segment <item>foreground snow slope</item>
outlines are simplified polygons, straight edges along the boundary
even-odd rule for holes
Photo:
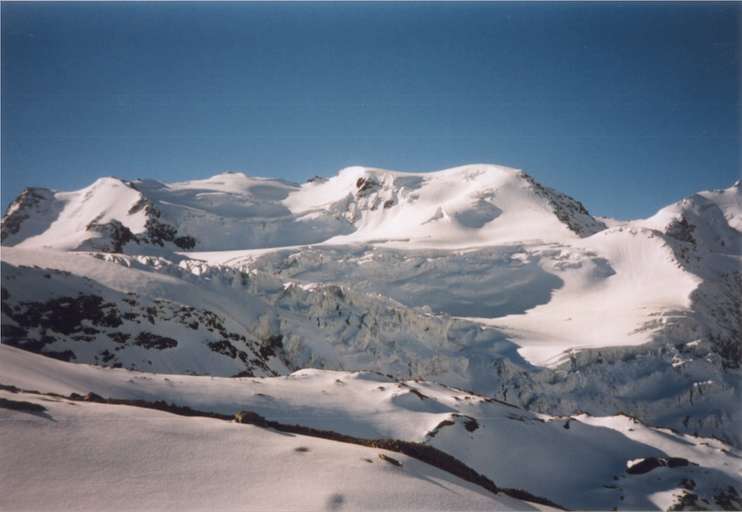
[[[187,418],[167,413],[130,406],[95,404],[0,391],[0,400],[38,404],[45,412],[27,412],[7,409],[7,403],[0,402],[0,442],[3,446],[3,463],[0,467],[0,508],[8,510],[312,510],[463,510],[536,510],[545,508],[492,493],[402,454],[206,418]],[[378,457],[383,454],[401,463],[400,468]]]
[[[471,393],[422,381],[397,381],[379,374],[302,370],[287,377],[232,379],[149,374],[68,364],[8,347],[0,347],[0,372],[3,384],[25,389],[68,394],[94,392],[106,397],[166,401],[200,410],[228,414],[245,409],[254,411],[270,420],[316,428],[369,439],[388,438],[426,443],[449,453],[503,487],[518,487],[572,508],[607,509],[617,506],[630,509],[665,509],[690,491],[683,480],[693,481],[693,493],[711,501],[730,486],[742,491],[742,453],[717,440],[687,436],[660,429],[653,429],[625,416],[597,418],[584,415],[572,419],[539,415]],[[687,464],[672,468],[660,468],[641,474],[626,473],[630,461],[649,457],[687,459]]]

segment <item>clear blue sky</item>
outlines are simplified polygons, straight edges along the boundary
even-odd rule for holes
[[[249,174],[301,181],[316,174],[329,176],[346,165],[359,164],[413,171],[434,170],[465,163],[488,162],[523,168],[545,184],[577,197],[594,213],[623,218],[645,216],[668,203],[698,190],[728,186],[740,176],[740,4],[401,3],[3,3],[2,9],[2,206],[29,184],[67,190],[83,187],[99,176],[148,177],[168,181],[210,176],[222,170],[244,170]]]

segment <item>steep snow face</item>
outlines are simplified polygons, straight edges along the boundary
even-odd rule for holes
[[[647,426],[627,416],[594,417],[585,414],[575,417],[556,417],[533,413],[480,395],[419,380],[399,381],[377,373],[302,370],[280,378],[228,379],[149,374],[68,364],[0,346],[0,372],[5,383],[19,387],[63,394],[92,392],[110,398],[166,401],[203,411],[229,415],[246,408],[270,420],[368,439],[394,439],[422,443],[444,451],[502,487],[519,488],[571,508],[605,510],[618,506],[627,509],[667,509],[691,491],[710,505],[731,486],[738,489],[742,486],[740,452],[718,440],[684,435]],[[53,402],[37,402],[51,408],[49,413],[57,422],[66,410],[75,410],[59,399],[59,407]],[[315,449],[307,438],[284,437],[288,441]],[[412,462],[391,452],[390,456],[403,460],[402,470],[408,470]],[[630,469],[641,460],[655,461],[640,468]],[[140,419],[145,412],[133,410],[129,413]],[[111,406],[97,405],[102,415]],[[188,423],[167,428],[188,429]],[[87,419],[97,426],[95,416]],[[275,468],[267,463],[266,472]],[[34,395],[19,395],[25,400]]]
[[[38,189],[27,190],[12,204],[3,221],[3,244],[25,247],[48,247],[65,250],[106,250],[110,252],[152,252],[156,248],[173,249],[225,250],[279,247],[328,241],[400,240],[419,245],[463,246],[485,245],[532,238],[549,239],[572,239],[604,229],[605,225],[591,217],[579,202],[541,185],[524,173],[509,168],[486,165],[472,165],[431,173],[406,173],[359,167],[347,168],[331,179],[315,179],[301,186],[280,180],[250,177],[242,173],[223,173],[207,179],[166,184],[151,180],[124,181],[105,177],[82,191],[62,193]]]

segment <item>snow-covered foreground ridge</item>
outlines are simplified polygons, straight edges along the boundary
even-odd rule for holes
[[[646,424],[742,447],[742,233],[742,195],[739,182],[724,190],[701,192],[664,208],[651,218],[605,224],[590,215],[578,201],[541,185],[523,171],[476,164],[432,173],[407,173],[355,167],[301,185],[229,172],[204,180],[168,184],[105,178],[76,193],[29,188],[11,205],[2,222],[2,343],[68,361],[100,365],[100,375],[131,375],[117,368],[150,372],[152,378],[144,399],[167,398],[160,374],[230,377],[218,380],[219,392],[277,381],[310,368],[347,372],[372,371],[393,377],[380,387],[395,387],[400,380],[424,380],[418,391],[425,395],[437,386],[451,386],[520,406],[530,419],[544,415],[579,418],[580,430],[608,416],[615,431],[623,412]],[[520,487],[566,506],[599,508],[611,503],[609,482],[530,488],[516,478],[487,473],[472,454],[438,446],[504,486]],[[385,410],[370,387],[355,395],[356,409],[334,412],[355,426],[342,433],[419,441],[426,431],[408,416],[412,431],[393,430],[368,411]],[[448,409],[453,397],[428,412],[426,399],[389,397],[422,414],[461,414],[451,429],[441,429],[441,440],[464,424],[463,416],[489,412]],[[678,492],[649,488],[632,492],[638,508],[670,505]],[[326,399],[321,391],[292,403],[289,414],[316,409]],[[279,422],[258,403],[217,400],[227,415],[243,405]],[[514,446],[531,446],[535,437],[553,435],[523,427],[531,421],[517,422],[525,437],[508,440]],[[198,392],[190,386],[182,404],[210,411],[209,403],[193,401]],[[575,431],[544,419],[549,429]],[[52,392],[55,386],[17,386]],[[131,397],[103,390],[100,394],[113,398]],[[342,374],[338,381],[366,379]],[[503,440],[486,438],[501,449]],[[573,501],[587,492],[590,501]]]
[[[258,463],[266,479],[295,465],[290,474],[309,485],[304,491],[311,503],[321,503],[338,494],[348,506],[405,508],[504,509],[544,509],[536,500],[516,501],[506,491],[493,495],[446,473],[447,464],[432,468],[395,450],[361,449],[346,440],[398,440],[447,454],[495,483],[498,488],[518,488],[564,506],[583,509],[662,509],[681,504],[730,509],[742,505],[737,490],[742,482],[742,453],[720,441],[651,428],[629,417],[556,417],[537,414],[465,391],[419,380],[402,381],[376,373],[303,370],[285,377],[232,379],[155,374],[92,367],[60,362],[7,347],[0,347],[0,370],[5,400],[28,401],[44,407],[45,411],[10,412],[0,407],[6,427],[3,434],[20,436],[22,443],[8,443],[3,486],[20,479],[21,460],[42,460],[45,448],[71,455],[78,447],[57,439],[63,429],[76,441],[97,449],[95,458],[73,457],[76,486],[58,477],[49,479],[74,489],[72,496],[84,496],[86,485],[102,486],[104,492],[92,492],[81,502],[92,506],[91,497],[99,495],[98,502],[115,509],[117,495],[106,487],[113,475],[106,470],[87,485],[82,476],[102,469],[105,456],[123,457],[123,464],[137,463],[139,443],[156,433],[144,446],[163,456],[163,466],[179,460],[185,443],[218,446],[217,440],[231,443],[228,449],[204,453],[204,462],[189,463],[191,479],[212,468],[207,459],[225,462],[219,483],[200,484],[220,488],[219,502],[234,507],[226,497],[237,493],[229,488],[239,474],[239,488],[256,484]],[[182,408],[228,416],[245,409],[276,425],[299,425],[307,435],[275,436],[271,430],[210,425],[203,418],[177,418],[117,405],[96,405],[62,398],[90,393],[114,400],[110,403],[152,404],[159,400]],[[241,497],[243,505],[273,504],[270,508],[305,508],[292,494],[272,496],[261,492]],[[34,497],[15,493],[21,503],[48,509],[52,489]],[[358,485],[358,478],[386,479],[390,489]],[[60,469],[53,465],[38,469],[32,478],[39,482]],[[140,471],[133,470],[124,477],[123,486],[141,485]],[[42,440],[21,432],[32,429],[45,433]],[[241,455],[245,442],[259,453]],[[426,481],[435,481],[440,489],[432,495]],[[177,484],[166,476],[161,480],[166,489]],[[162,489],[155,493],[157,502],[167,497]],[[114,419],[123,425],[112,430],[110,422]],[[414,491],[425,493],[416,500],[409,495]],[[324,435],[339,442],[313,439]],[[274,460],[260,458],[264,449]],[[380,452],[402,466],[378,456]],[[432,496],[445,500],[436,505]],[[113,451],[118,445],[126,455]],[[164,501],[169,509],[177,503]]]
[[[552,507],[518,499],[455,476],[451,472],[393,450],[331,440],[320,435],[286,433],[281,430],[225,421],[217,414],[188,410],[189,414],[162,412],[161,402],[85,401],[48,392],[20,391],[6,384],[0,390],[0,440],[3,444],[3,463],[0,467],[0,506],[5,510],[335,510],[347,509],[426,510],[548,510]],[[8,381],[16,380],[11,374],[4,374]],[[24,382],[35,382],[26,375]]]

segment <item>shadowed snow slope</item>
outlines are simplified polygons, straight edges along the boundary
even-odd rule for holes
[[[0,507],[7,510],[277,510],[459,510],[536,510],[545,508],[492,493],[403,454],[299,435],[291,435],[256,427],[206,418],[187,418],[157,411],[121,405],[93,404],[0,391],[0,441],[3,445],[3,462],[0,472]],[[44,415],[6,408],[23,402],[44,408]],[[381,454],[399,463],[398,467],[381,458]]]

